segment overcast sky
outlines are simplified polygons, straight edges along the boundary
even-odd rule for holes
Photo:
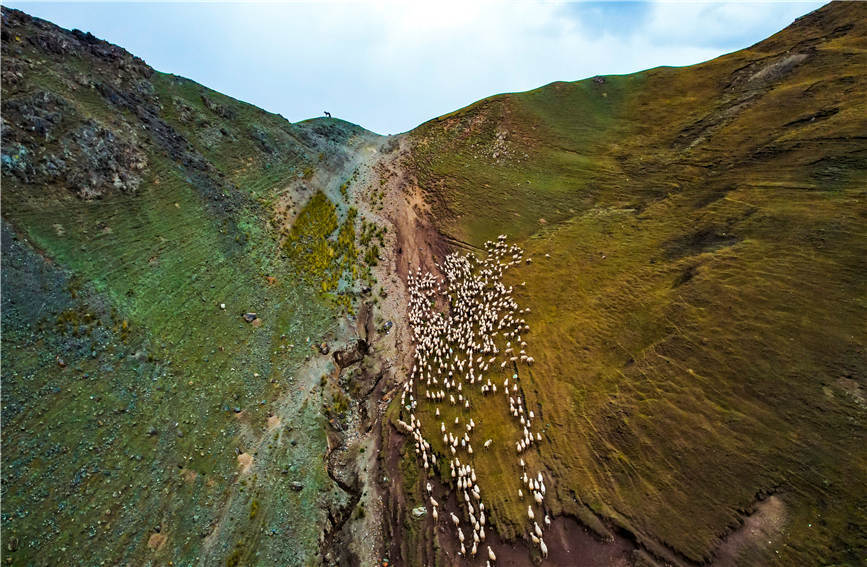
[[[93,3],[3,2],[67,28],[79,28],[125,48],[158,70],[185,76],[219,91],[297,121],[322,114],[323,110],[379,133],[398,133],[492,94],[531,89],[556,80],[576,80],[599,74],[627,73],[662,65],[690,65],[748,46],[784,28],[796,18],[821,6],[823,2],[588,3],[439,1],[404,2],[214,3]]]

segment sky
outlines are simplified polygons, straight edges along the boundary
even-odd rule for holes
[[[429,2],[405,0],[401,2],[272,2],[250,3],[207,2],[187,3],[165,2],[2,2],[67,28],[79,28],[125,48],[158,70],[184,76],[218,91],[296,121],[322,115],[324,111],[382,134],[394,134],[493,94],[529,90],[557,80],[571,81],[599,75],[629,73],[662,65],[681,66],[697,63],[749,46],[788,26],[794,19],[821,6],[823,2],[585,2],[437,0]]]

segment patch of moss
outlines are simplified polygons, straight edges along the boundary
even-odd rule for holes
[[[356,208],[350,207],[342,224],[338,227],[336,207],[322,192],[317,192],[308,202],[299,214],[283,246],[290,260],[305,280],[309,282],[336,305],[345,310],[352,309],[352,295],[339,291],[342,280],[348,283],[349,288],[359,276],[357,262],[358,253],[355,242],[355,225],[358,214]]]

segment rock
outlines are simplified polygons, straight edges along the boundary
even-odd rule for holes
[[[87,120],[79,127],[61,140],[64,153],[77,158],[58,162],[52,155],[46,158],[45,171],[48,178],[62,177],[68,187],[83,199],[102,198],[105,194],[115,191],[126,193],[135,193],[141,182],[140,172],[146,168],[148,162],[145,154],[140,148],[124,138],[119,134],[103,127],[91,120]]]
[[[186,101],[179,97],[173,95],[172,100],[178,119],[182,122],[189,123],[194,121],[196,112],[193,108],[186,103]]]
[[[242,315],[243,319],[248,323],[251,323],[257,319],[257,314],[252,312],[249,312]]]
[[[327,343],[323,341],[319,346],[318,349],[321,355],[326,355],[330,352],[330,348]]]
[[[235,112],[230,108],[217,103],[202,93],[201,99],[205,106],[212,112],[223,118],[230,120],[235,119]]]
[[[250,138],[257,142],[260,149],[265,152],[271,154],[275,153],[277,151],[271,142],[267,134],[259,127],[254,126],[250,129],[249,134]]]
[[[8,143],[4,140],[2,155],[2,170],[5,175],[14,174],[27,184],[35,172],[30,157],[31,153],[26,147],[20,144]],[[4,131],[8,130],[4,127]]]
[[[291,487],[294,491],[298,492],[302,491],[304,487],[303,483],[296,481],[295,481],[291,483]]]
[[[16,126],[31,134],[37,139],[44,142],[56,139],[56,133],[65,115],[71,111],[71,104],[65,99],[49,91],[39,91],[24,98],[13,99],[5,103],[4,115],[16,117]]]
[[[414,518],[419,519],[425,516],[427,511],[425,507],[423,506],[419,506],[419,507],[412,509],[412,514]]]
[[[336,364],[341,368],[345,368],[353,364],[362,360],[369,351],[369,347],[366,341],[362,339],[358,339],[355,343],[343,349],[335,351],[333,355]]]
[[[225,303],[221,303],[219,307],[220,307],[221,310],[225,310],[226,306]]]

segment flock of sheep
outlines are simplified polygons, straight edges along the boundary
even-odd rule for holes
[[[399,426],[414,438],[416,451],[427,474],[432,475],[438,470],[438,457],[422,432],[422,424],[415,412],[419,402],[433,405],[444,448],[439,458],[448,458],[450,475],[445,481],[454,483],[463,518],[451,513],[450,520],[454,527],[460,555],[474,558],[485,541],[486,511],[474,466],[473,435],[477,425],[470,394],[474,390],[487,397],[496,396],[499,385],[520,433],[514,441],[516,457],[521,463],[523,489],[517,491],[522,500],[526,488],[529,501],[527,511],[529,536],[544,557],[548,553],[536,509],[543,517],[543,526],[551,525],[543,507],[546,490],[543,473],[528,474],[526,464],[521,454],[543,438],[533,430],[534,412],[526,409],[519,383],[521,365],[533,365],[534,359],[526,353],[527,344],[522,336],[531,330],[523,317],[530,309],[520,309],[512,297],[512,288],[502,284],[504,270],[523,262],[523,250],[507,243],[503,234],[496,241],[485,243],[486,257],[480,259],[473,255],[449,254],[437,268],[443,279],[419,270],[408,278],[409,295],[408,315],[415,348],[414,365],[402,392],[401,406],[409,415],[409,422],[398,420]],[[439,504],[433,497],[431,483],[426,482],[428,508],[435,523],[439,521]],[[496,554],[487,545],[487,566],[496,561]],[[448,407],[455,416],[453,421],[444,417]],[[481,444],[486,449],[494,442],[491,438]]]

